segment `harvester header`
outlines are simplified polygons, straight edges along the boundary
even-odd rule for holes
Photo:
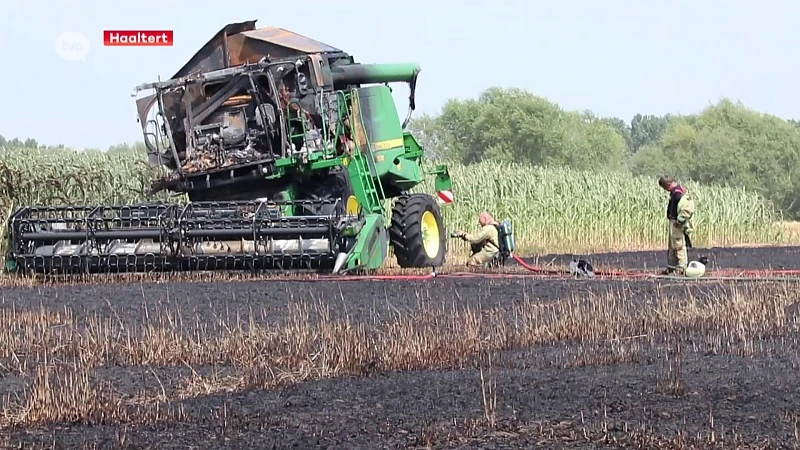
[[[135,100],[150,165],[166,169],[167,174],[153,181],[151,193],[166,190],[183,196],[186,202],[173,204],[58,206],[26,206],[18,209],[10,220],[10,253],[6,265],[13,270],[44,272],[72,272],[176,270],[318,270],[337,273],[380,268],[392,247],[400,267],[437,267],[443,265],[446,252],[445,226],[438,204],[432,195],[412,192],[429,174],[435,177],[435,190],[449,190],[452,185],[446,165],[424,169],[424,150],[406,127],[414,106],[415,88],[420,69],[416,63],[360,64],[346,52],[278,27],[255,29],[255,20],[225,26],[169,79],[137,85],[134,96],[145,90],[150,94]],[[408,117],[401,123],[388,83],[405,82],[410,86]]]

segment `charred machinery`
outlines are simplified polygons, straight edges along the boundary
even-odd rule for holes
[[[420,68],[415,64],[361,64],[346,52],[286,30],[272,27],[255,29],[255,21],[227,25],[170,79],[137,86],[136,92],[151,91],[135,101],[151,165],[165,169],[166,175],[153,183],[152,190],[184,194],[186,201],[172,204],[102,205],[18,208],[10,220],[8,269],[29,272],[121,272],[165,270],[319,270],[337,273],[380,268],[392,246],[400,267],[437,267],[444,263],[446,245],[444,224],[436,198],[425,193],[409,193],[428,175],[435,177],[435,190],[450,190],[451,181],[445,164],[424,170],[424,151],[399,118],[389,83],[404,82],[410,86],[409,117],[413,110],[416,83]]]

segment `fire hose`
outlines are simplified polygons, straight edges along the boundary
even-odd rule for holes
[[[575,277],[569,270],[557,269],[550,269],[530,264],[517,255],[511,253],[511,257],[528,273],[461,272],[439,273],[433,272],[422,275],[401,274],[393,275],[362,275],[342,276],[334,275],[328,276],[324,275],[304,281],[327,281],[331,282],[348,281],[422,281],[440,278],[450,279],[465,278],[509,279],[518,278],[562,279],[567,275]],[[703,276],[695,278],[673,275],[661,275],[650,272],[630,270],[594,270],[593,279],[603,279],[634,280],[643,279],[689,281],[800,281],[800,269],[765,269],[761,270],[751,269],[729,269],[715,271],[721,275],[713,276]]]
[[[477,278],[502,279],[519,278],[562,279],[566,276],[573,278],[581,278],[569,270],[559,269],[550,269],[530,264],[513,252],[508,255],[528,273],[461,272],[437,273],[434,269],[430,274],[418,275],[354,275],[350,276],[334,275],[324,275],[311,279],[315,281],[423,281],[438,278]],[[800,281],[800,269],[745,269],[741,270],[731,269],[715,271],[715,276],[690,277],[673,275],[663,275],[645,271],[627,270],[592,270],[591,279],[598,279],[637,280],[644,279],[686,281]],[[450,237],[460,237],[456,233]]]

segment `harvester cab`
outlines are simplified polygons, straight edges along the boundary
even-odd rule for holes
[[[151,167],[163,173],[152,184],[151,192],[168,191],[183,197],[181,202],[130,205],[28,206],[17,209],[10,221],[10,253],[7,266],[15,270],[42,272],[121,272],[165,270],[310,270],[339,273],[381,268],[391,249],[402,268],[436,268],[444,264],[447,249],[444,219],[433,195],[410,192],[432,174],[436,191],[450,190],[452,185],[446,164],[424,170],[424,150],[405,126],[414,108],[415,89],[420,67],[415,64],[362,64],[343,51],[284,29],[270,27],[255,29],[255,20],[225,26],[170,79],[137,86],[136,92],[151,91],[135,101]],[[409,83],[409,117],[401,124],[388,82]]]

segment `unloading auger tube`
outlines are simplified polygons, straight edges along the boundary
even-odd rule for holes
[[[9,253],[6,263],[7,271],[23,273],[110,273],[201,270],[299,270],[333,272],[338,260],[351,249],[364,223],[363,218],[353,215],[298,216],[282,215],[281,210],[307,201],[265,202],[259,201],[233,201],[229,202],[196,202],[183,205],[169,204],[153,204],[129,206],[24,207],[20,209],[10,218]],[[343,208],[331,207],[332,212]]]

